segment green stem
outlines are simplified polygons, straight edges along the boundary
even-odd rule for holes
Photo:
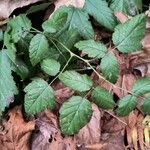
[[[72,54],[62,69],[57,76],[53,79],[49,85],[50,85],[58,78],[60,74],[62,74],[68,65],[72,58]]]

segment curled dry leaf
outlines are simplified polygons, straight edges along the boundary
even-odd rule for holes
[[[75,7],[82,8],[84,6],[85,0],[57,0],[55,3],[55,10],[57,10],[60,6],[64,5],[68,6],[71,5]]]
[[[42,0],[1,0],[0,3],[0,20],[2,20],[8,18],[13,11],[18,8],[20,8],[24,6],[26,6],[30,4],[36,3],[37,2]]]
[[[100,142],[101,132],[101,113],[97,106],[94,104],[92,104],[93,114],[91,119],[89,123],[78,132],[79,133],[75,135],[75,139],[76,139],[79,146],[83,145],[87,146],[86,145],[99,143]]]
[[[21,108],[19,107],[15,107],[14,109],[10,110],[9,114],[8,112],[9,120],[4,123],[4,132],[6,133],[0,135],[0,149],[5,150],[29,150],[29,142],[32,130],[34,130],[35,123],[33,121],[27,122],[24,121],[21,111]]]
[[[49,150],[53,149],[60,150],[64,149],[69,150],[75,150],[76,145],[74,139],[71,137],[67,137],[63,138],[61,135],[61,133],[58,127],[57,121],[57,117],[52,113],[49,111],[47,110],[39,114],[37,121],[36,119],[36,129],[32,136],[31,149],[34,150]]]

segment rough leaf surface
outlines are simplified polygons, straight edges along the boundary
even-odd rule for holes
[[[87,53],[89,57],[96,58],[100,58],[104,57],[107,51],[107,49],[105,45],[99,42],[97,42],[93,40],[84,40],[86,41],[81,41],[75,44],[75,47],[79,49],[80,50],[81,50],[86,53]]]
[[[114,83],[117,81],[119,72],[118,62],[116,57],[111,53],[109,53],[105,55],[106,56],[102,58],[100,66],[102,72],[105,78],[111,82]]]
[[[71,135],[79,131],[82,127],[86,125],[91,117],[92,113],[92,108],[90,102],[86,99],[83,98],[79,96],[72,96],[67,102],[63,103],[63,104],[59,112],[60,114],[60,124],[62,133],[66,134],[67,135]]]
[[[112,11],[108,6],[108,3],[104,0],[85,0],[85,3],[84,8],[89,14],[95,18],[95,20],[105,27],[111,30],[113,30],[116,25],[116,21]]]
[[[81,92],[90,90],[90,87],[91,89],[93,83],[91,79],[86,75],[82,75],[78,73],[75,71],[66,71],[60,75],[59,78],[65,85],[73,89]]]
[[[47,82],[40,78],[36,78],[38,79],[33,80],[30,84],[25,87],[24,91],[26,92],[25,97],[24,108],[25,106],[25,112],[30,115],[32,115],[42,111],[47,108],[49,109],[53,109],[55,105],[55,101],[53,89],[49,86]]]
[[[128,96],[123,97],[119,102],[117,110],[117,114],[120,116],[125,116],[129,114],[136,106],[137,102],[136,101],[136,97],[135,97],[131,95],[126,95]]]
[[[93,90],[92,95],[93,102],[97,104],[100,108],[107,109],[112,109],[115,105],[115,103],[113,99],[113,95],[106,90],[106,89],[99,87],[97,87]]]
[[[5,107],[8,106],[9,106],[10,102],[14,101],[14,95],[17,94],[17,88],[14,81],[12,76],[11,73],[11,65],[6,53],[5,50],[2,50],[0,53],[0,112],[1,114],[3,110],[4,112]]]
[[[145,33],[146,21],[146,16],[143,14],[141,14],[134,17],[122,24],[117,25],[113,34],[113,42],[119,51],[124,53],[128,53],[140,50],[142,47],[141,41]]]
[[[47,53],[48,53],[49,47],[48,41],[47,41],[46,37],[42,34],[36,34],[31,40],[29,48],[29,54],[32,65],[34,66],[38,63],[43,59],[45,58]]]

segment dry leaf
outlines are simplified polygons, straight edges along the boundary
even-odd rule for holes
[[[128,16],[127,16],[121,12],[115,12],[114,14],[121,23],[124,23],[125,22],[129,19]]]
[[[69,150],[75,150],[76,144],[73,138],[71,137],[67,137],[63,138],[61,135],[61,133],[58,127],[57,118],[54,114],[47,110],[39,114],[38,119],[36,121],[36,130],[33,134],[32,138],[31,147],[32,150],[49,150],[53,149],[58,150],[64,150],[62,149]]]
[[[20,8],[24,6],[28,6],[27,5],[35,3],[39,1],[43,1],[41,0],[1,0],[0,3],[0,20],[2,20],[8,18],[13,11],[18,8]]]
[[[27,122],[24,121],[21,111],[21,108],[19,107],[15,107],[14,109],[10,110],[10,112],[8,114],[10,118],[9,119],[4,125],[5,134],[4,135],[0,135],[0,149],[3,150],[29,150],[29,142],[32,130],[34,129],[35,123],[33,121]]]
[[[85,0],[58,0],[54,3],[55,5],[55,10],[57,10],[60,6],[65,5],[67,6],[71,5],[75,7],[82,8],[84,6]]]
[[[70,89],[70,88],[65,86],[63,83],[58,81],[59,82],[56,82],[52,85],[55,92],[56,101],[60,104],[61,104],[69,98],[74,94],[74,91]]]
[[[95,104],[92,104],[93,114],[91,119],[89,123],[79,131],[79,133],[75,135],[75,139],[78,141],[78,145],[84,145],[91,144],[95,144],[100,142],[101,132],[101,113],[98,108]]]

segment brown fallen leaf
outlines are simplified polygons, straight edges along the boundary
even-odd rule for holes
[[[78,144],[78,145],[82,146],[80,145],[85,145],[85,146],[89,144],[95,144],[100,142],[101,132],[101,118],[102,116],[100,111],[96,105],[94,104],[92,104],[93,114],[91,119],[89,123],[78,132],[79,133],[75,135],[75,138]]]
[[[9,120],[4,123],[4,132],[6,133],[2,134],[4,135],[0,134],[0,149],[3,150],[29,150],[29,142],[32,130],[34,130],[35,123],[33,121],[27,122],[24,121],[21,111],[21,108],[19,107],[15,107],[14,109],[10,110],[9,114],[8,112]]]
[[[31,4],[35,3],[39,1],[43,1],[41,0],[1,0],[0,3],[0,20],[3,20],[9,17],[10,15],[15,9],[23,7],[28,5]]]
[[[43,111],[45,112],[40,113],[37,120],[36,121],[36,129],[32,136],[31,147],[32,150],[64,150],[62,149],[69,150],[75,150],[76,144],[75,140],[71,137],[65,137],[63,138],[59,129],[57,121],[57,117],[54,114],[47,110]]]
[[[124,23],[125,22],[129,19],[128,16],[127,16],[121,12],[115,12],[114,14],[121,23]]]
[[[55,5],[55,10],[57,10],[60,6],[65,5],[67,6],[71,5],[75,7],[82,8],[84,6],[85,0],[58,0],[54,3]]]
[[[54,84],[52,86],[55,92],[54,95],[55,93],[56,101],[60,104],[62,104],[64,102],[74,94],[74,91],[70,89],[70,88],[65,86],[62,82],[59,81],[57,82],[58,81],[54,82]]]

